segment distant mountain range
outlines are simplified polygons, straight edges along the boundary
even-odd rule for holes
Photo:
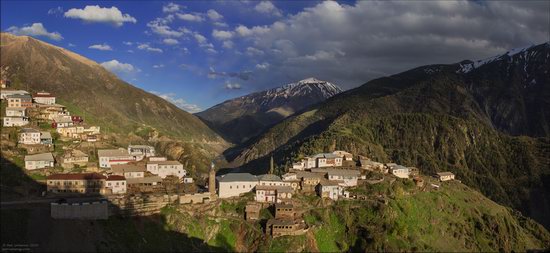
[[[338,149],[366,155],[382,162],[392,161],[409,166],[416,166],[424,173],[429,174],[441,171],[453,171],[465,184],[475,187],[494,200],[522,211],[550,228],[550,220],[546,214],[550,209],[550,43],[545,43],[509,52],[481,61],[464,61],[459,63],[423,66],[398,74],[373,80],[359,87],[337,95],[300,113],[291,116],[249,141],[235,153],[229,153],[229,158],[235,165],[244,164],[244,169],[257,173],[263,173],[257,169],[265,166],[272,155],[280,167],[290,166],[291,162],[302,155]]]
[[[326,81],[322,81],[314,78],[309,78],[293,83],[287,84],[281,87],[276,88],[254,93],[226,101],[196,114],[226,139],[235,143],[241,143],[257,135],[273,124],[277,123],[291,115],[312,105],[323,101],[343,91],[336,85]]]

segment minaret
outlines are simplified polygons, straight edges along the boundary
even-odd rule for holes
[[[214,197],[216,194],[216,189],[215,176],[216,178],[215,166],[213,162],[211,164],[211,168],[209,172],[209,191],[211,196]]]
[[[270,169],[269,174],[274,174],[274,163],[273,156],[271,156],[270,161]]]

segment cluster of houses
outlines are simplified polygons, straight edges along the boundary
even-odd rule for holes
[[[28,91],[20,90],[2,89],[0,93],[0,98],[6,101],[5,116],[2,121],[4,127],[21,127],[29,125],[32,118],[38,122],[44,122],[51,123],[52,128],[56,129],[57,133],[63,138],[75,139],[93,142],[97,140],[101,129],[97,126],[86,126],[81,116],[73,115],[67,110],[65,106],[56,103],[56,97],[48,92],[37,92],[31,95]]]
[[[89,193],[112,194],[125,194],[131,189],[140,192],[151,192],[159,188],[163,181],[168,177],[175,177],[184,183],[193,183],[192,177],[187,177],[187,171],[179,161],[170,161],[165,157],[161,157],[155,156],[155,151],[154,147],[145,145],[129,145],[127,149],[101,149],[97,151],[99,163],[99,167],[103,169],[101,173],[83,173],[55,174],[47,177],[47,191],[53,193]],[[62,166],[70,166],[76,164],[84,164],[88,162],[88,156],[84,153],[74,149],[70,154],[66,153],[61,162]],[[40,166],[54,166],[53,157],[43,157]]]

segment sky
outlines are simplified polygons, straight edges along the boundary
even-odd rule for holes
[[[278,1],[8,1],[1,0],[1,30],[19,35],[27,35],[70,50],[96,61],[128,83],[157,95],[192,113],[206,109],[225,100],[312,77],[332,82],[344,89],[351,89],[379,77],[395,74],[421,65],[459,62],[466,59],[477,60],[504,53],[511,49],[550,41],[550,1]]]

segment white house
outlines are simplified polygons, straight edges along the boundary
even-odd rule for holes
[[[389,166],[389,173],[390,173],[399,178],[409,178],[409,168],[406,167],[401,165],[393,165],[393,164]]]
[[[129,145],[128,148],[128,153],[133,155],[136,156],[154,157],[155,155],[155,148],[151,146],[145,145]]]
[[[98,150],[97,153],[98,151],[99,164],[101,168],[111,168],[112,165],[119,164],[126,164],[130,162],[135,161],[135,157],[127,153],[127,150],[120,148],[118,149],[110,149]]]
[[[282,175],[282,179],[283,181],[296,180],[298,179],[296,173],[288,172],[290,173],[286,173]]]
[[[436,174],[438,179],[441,181],[446,181],[453,180],[455,179],[455,175],[453,173],[449,172],[440,172]]]
[[[257,176],[258,180],[258,185],[265,186],[290,186],[290,183],[286,182],[285,182],[278,176],[271,174],[265,174],[263,175]]]
[[[53,122],[56,126],[56,128],[60,128],[73,126],[74,124],[73,119],[72,121],[72,116],[68,115],[58,115],[53,117]]]
[[[123,176],[128,179],[133,178],[143,178],[145,175],[146,168],[142,165],[132,164],[114,164],[116,165],[112,165],[111,169],[113,174]]]
[[[28,124],[29,124],[29,118],[25,117],[4,117],[3,120],[3,125],[4,127],[19,126],[24,126]]]
[[[52,154],[50,153],[40,153],[42,154],[29,155],[25,156],[24,160],[25,162],[25,168],[28,170],[40,169],[48,167],[54,167],[54,159]]]
[[[170,175],[176,176],[181,179],[187,175],[187,171],[183,168],[183,164],[177,161],[149,161],[147,164],[147,171],[151,172],[153,174],[160,176],[161,178],[165,178]]]
[[[39,144],[41,143],[41,132],[35,129],[31,128],[22,128],[19,134],[19,143],[22,144],[30,145]]]
[[[127,184],[126,179],[124,176],[116,175],[112,175],[107,177],[105,184],[105,188],[107,188],[111,190],[112,194],[125,194],[127,191]]]
[[[327,178],[331,181],[340,181],[339,185],[341,186],[348,187],[357,186],[358,179],[360,175],[360,171],[354,170],[335,169],[331,169],[327,171]]]
[[[227,198],[237,196],[244,193],[251,192],[258,183],[257,177],[248,173],[229,173],[224,175],[217,177],[218,194],[220,198]]]
[[[316,187],[317,193],[320,197],[325,198],[329,198],[333,200],[338,200],[343,194],[343,187],[334,182],[323,180]]]
[[[25,117],[26,115],[26,108],[22,107],[6,107],[6,116],[11,117]]]
[[[34,102],[41,104],[44,104],[51,105],[56,103],[56,97],[47,92],[38,92],[34,94],[33,97]]]
[[[351,153],[344,151],[334,151],[333,154],[342,158],[344,159],[342,160],[349,161],[353,161],[353,155]]]
[[[322,153],[314,156],[312,157],[315,159],[317,168],[330,167],[337,167],[342,166],[342,164],[343,158],[338,156],[331,153]]]

